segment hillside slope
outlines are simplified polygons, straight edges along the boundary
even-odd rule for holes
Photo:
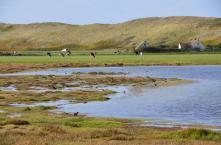
[[[113,48],[132,49],[143,40],[147,40],[151,46],[156,47],[165,46],[168,48],[175,48],[179,42],[187,42],[195,38],[199,38],[207,46],[221,47],[221,18],[188,17],[167,17],[165,18],[151,18],[139,19],[117,24],[102,24],[80,25],[72,25],[60,23],[38,23],[22,25],[23,24],[8,24],[0,23],[0,50],[47,50],[49,49],[54,50],[66,47],[73,49],[106,49]]]

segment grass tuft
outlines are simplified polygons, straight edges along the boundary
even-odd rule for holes
[[[201,140],[208,140],[221,141],[221,134],[219,133],[204,129],[185,129],[185,130],[173,132],[169,134],[165,135],[168,137],[166,138],[184,139]]]

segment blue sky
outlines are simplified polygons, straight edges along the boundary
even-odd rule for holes
[[[181,16],[196,16],[217,17],[221,17],[221,0],[0,0],[0,22],[11,23],[22,23],[45,22],[60,22],[74,24],[80,24],[103,23],[117,23],[133,19],[149,17]]]

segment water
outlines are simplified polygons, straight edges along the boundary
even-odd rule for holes
[[[0,87],[0,92],[1,90],[4,91],[8,91],[12,92],[13,90],[13,92],[18,90],[17,89],[14,85],[10,85],[12,86],[4,87]]]
[[[113,73],[121,72],[128,73],[128,76],[132,77],[139,76],[147,77],[145,76],[168,78],[177,78],[194,80],[198,82],[196,83],[176,86],[152,88],[148,87],[117,86],[110,89],[114,89],[120,93],[108,96],[111,100],[104,102],[90,102],[85,104],[81,103],[77,104],[68,103],[64,103],[58,106],[58,111],[70,113],[78,112],[86,114],[90,116],[107,117],[132,118],[144,119],[148,122],[154,122],[157,124],[173,124],[192,125],[199,124],[197,125],[217,126],[221,127],[221,66],[148,66],[146,67],[140,66],[138,67],[108,67],[86,68],[80,68],[52,69],[45,71],[31,72],[12,74],[16,75],[70,75],[74,72],[81,72],[85,73],[90,72],[115,72]],[[5,75],[11,75],[10,73]]]
[[[4,113],[5,111],[4,110],[0,110],[0,113]]]

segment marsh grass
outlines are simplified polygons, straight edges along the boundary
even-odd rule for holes
[[[80,117],[76,118],[73,118],[66,121],[64,123],[65,126],[76,127],[86,127],[90,128],[92,127],[96,128],[109,127],[113,127],[122,126],[123,124],[119,122],[114,121],[102,120],[96,120],[88,118],[87,119]]]
[[[186,130],[177,131],[172,133],[168,135],[168,138],[187,139],[200,140],[208,140],[221,141],[221,134],[219,133],[204,129],[184,129]]]
[[[8,92],[0,91],[1,100],[1,104],[6,104],[4,105],[0,105],[0,109],[6,111],[6,112],[0,114],[0,145],[73,145],[101,145],[105,144],[109,145],[144,145],[148,144],[153,145],[199,145],[216,145],[220,144],[221,138],[221,134],[216,132],[200,129],[189,129],[185,130],[177,129],[139,128],[141,127],[129,126],[134,121],[130,121],[119,119],[91,118],[80,115],[81,116],[75,116],[68,114],[54,114],[47,111],[55,108],[53,107],[46,107],[42,106],[34,107],[16,107],[8,106],[7,104],[14,102],[24,102],[28,103],[40,101],[44,101],[61,99],[76,100],[80,102],[98,100],[104,100],[109,99],[104,96],[115,92],[107,90],[91,92],[91,91],[59,92],[60,91],[54,92],[36,93],[23,91],[32,85],[28,82],[31,82],[36,86],[48,87],[48,84],[52,82],[52,78],[56,84],[61,84],[75,80],[77,78],[67,78],[51,76],[43,76],[45,77],[37,76],[30,76],[28,77],[24,77],[0,78],[0,86],[6,86],[14,84],[20,89],[16,92]],[[87,78],[83,79],[89,84],[107,84],[111,85],[120,84],[129,84],[133,83],[138,84],[145,82],[153,82],[153,78],[137,78],[133,79],[124,77],[118,78],[109,77],[107,78]],[[19,113],[23,115],[12,119],[7,116],[12,113]],[[219,63],[220,58],[210,58],[209,58]],[[167,62],[167,58],[160,58]],[[161,79],[154,79],[154,81],[160,81]],[[206,58],[200,58],[202,59],[206,62]],[[195,62],[200,60],[196,58]],[[191,55],[191,59],[195,59]],[[121,58],[117,58],[115,61]],[[190,59],[186,58],[184,59],[188,60]]]
[[[221,139],[221,134],[214,132],[206,130],[190,129],[185,130],[173,129],[142,128],[127,125],[132,122],[131,121],[116,119],[95,118],[80,116],[74,116],[66,114],[56,114],[48,113],[43,109],[37,109],[31,108],[29,112],[23,111],[26,113],[21,117],[17,117],[12,119],[0,117],[0,122],[4,122],[4,124],[0,124],[0,145],[40,145],[44,144],[53,145],[70,145],[74,143],[78,145],[105,144],[109,144],[111,143],[119,145],[123,144],[132,145],[137,144],[144,145],[148,144],[153,145],[162,145],[160,144],[169,145],[180,145],[178,144],[187,145],[196,145],[199,143],[202,145],[216,145]],[[24,109],[15,108],[19,111],[24,110]]]
[[[72,101],[78,102],[93,101],[105,101],[109,99],[106,96],[115,92],[108,90],[104,90],[102,91],[84,91],[66,92],[51,92],[39,93],[22,91],[14,93],[6,93],[6,95],[3,91],[2,95],[5,95],[6,97],[2,102],[3,104],[3,102],[7,104],[18,102],[16,103],[29,103],[38,102],[53,101],[61,99],[71,100]],[[40,107],[34,109],[46,109],[48,108],[44,107]]]
[[[142,85],[147,84],[151,85],[154,82],[160,85],[166,85],[179,83],[184,82],[188,83],[185,80],[173,79],[149,78],[151,77],[135,77],[131,78],[124,75],[107,75],[102,73],[98,75],[90,74],[83,74],[76,76],[77,75],[67,76],[26,76],[4,77],[0,77],[0,87],[6,87],[11,85],[15,86],[17,90],[13,92],[4,91],[0,91],[0,96],[2,97],[1,102],[6,104],[18,102],[16,103],[29,103],[36,102],[53,101],[61,99],[64,99],[77,102],[98,101],[105,101],[110,99],[106,96],[117,92],[105,89],[99,90],[94,90],[93,87],[94,86],[102,84],[105,85]],[[63,88],[68,87],[77,87],[70,84],[74,82],[80,82],[78,90],[68,91],[62,91]],[[27,91],[34,89],[31,87],[39,87],[44,88],[49,90],[45,92]],[[80,89],[81,85],[87,85],[91,87],[87,90]]]

